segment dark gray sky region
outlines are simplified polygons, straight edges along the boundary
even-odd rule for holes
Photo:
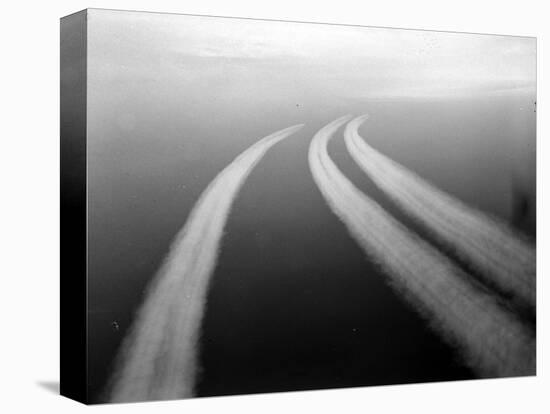
[[[458,337],[441,334],[424,312],[419,312],[376,258],[334,212],[312,173],[308,159],[312,139],[324,126],[346,114],[370,116],[359,128],[360,137],[371,147],[445,193],[509,229],[530,249],[535,245],[536,39],[482,35],[93,10],[88,11],[88,28],[89,360],[91,397],[98,402],[109,400],[110,383],[124,353],[123,340],[129,333],[152,282],[199,197],[220,172],[260,139],[292,125],[306,124],[268,149],[241,182],[228,213],[208,289],[196,349],[193,395],[204,396],[467,379],[488,376],[459,351],[465,347]],[[534,335],[534,313],[528,290],[516,301],[514,294],[485,278],[483,269],[452,249],[442,232],[431,232],[422,220],[422,209],[407,209],[405,187],[397,198],[390,193],[398,184],[381,185],[384,175],[374,168],[370,177],[349,153],[341,127],[327,143],[328,155],[346,178],[410,234],[406,240],[422,239],[441,263],[450,260],[458,273],[470,276],[491,306],[517,316],[521,334]],[[403,252],[417,251],[418,247],[396,250],[391,253],[400,261]]]

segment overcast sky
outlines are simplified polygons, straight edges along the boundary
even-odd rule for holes
[[[158,77],[160,67],[164,76],[172,77],[175,82],[208,82],[215,87],[221,87],[220,92],[235,95],[246,93],[252,84],[280,91],[296,89],[313,90],[323,89],[330,94],[341,94],[357,98],[404,97],[437,97],[534,92],[536,75],[536,42],[534,38],[466,34],[313,24],[214,18],[181,15],[91,10],[89,48],[95,59],[91,62],[105,80],[135,75],[146,80]]]

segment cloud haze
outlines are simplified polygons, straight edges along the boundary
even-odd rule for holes
[[[97,54],[93,63],[102,76],[121,79],[126,72],[138,71],[143,80],[154,80],[161,70],[183,86],[210,85],[225,95],[233,90],[247,91],[250,86],[271,91],[297,89],[301,91],[315,89],[321,85],[325,91],[348,98],[361,99],[400,98],[432,98],[453,96],[492,95],[506,93],[534,93],[536,74],[536,39],[530,38],[346,26],[214,18],[195,16],[181,16],[150,13],[106,13],[100,10],[91,10],[90,52]],[[101,14],[101,19],[93,20],[96,14]]]

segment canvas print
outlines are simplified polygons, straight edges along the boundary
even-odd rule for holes
[[[93,9],[82,12],[85,68],[86,252],[86,400],[91,403],[122,402],[536,375],[536,38]]]

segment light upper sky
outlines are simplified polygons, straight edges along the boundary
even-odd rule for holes
[[[534,94],[536,86],[536,40],[532,38],[329,25],[217,18],[164,14],[91,10],[89,17],[89,49],[95,59],[91,63],[99,76],[116,79],[133,74],[145,78],[157,76],[161,64],[164,75],[185,82],[202,82],[209,79],[208,84],[220,86],[220,79],[225,80],[222,91],[226,93],[245,93],[250,84],[266,82],[266,89],[283,90],[299,87],[309,91],[323,89],[330,94],[341,94],[360,99],[391,97],[423,98],[518,93]]]

